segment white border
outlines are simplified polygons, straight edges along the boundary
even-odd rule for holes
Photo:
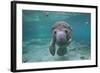
[[[95,48],[96,50],[95,45],[96,47],[95,42],[95,37],[96,39],[95,34],[95,26],[96,28],[95,24],[96,22],[95,18],[96,20],[95,16],[96,10],[93,8],[85,8],[77,7],[79,8],[75,7],[67,7],[67,6],[65,7],[61,6],[63,7],[56,6],[52,6],[36,5],[21,4],[17,4],[17,16],[16,20],[17,19],[16,23],[17,27],[17,42],[16,40],[17,46],[16,50],[17,54],[17,70],[26,69],[30,69],[45,68],[60,67],[65,67],[80,66],[91,65],[95,65],[96,61],[95,63],[95,60],[96,51]],[[91,30],[92,28],[91,33],[92,31],[91,36],[91,60],[87,60],[75,61],[64,61],[56,62],[58,61],[54,62],[49,62],[33,63],[22,63],[22,9],[31,10],[38,10],[53,11],[61,11],[66,12],[64,11],[69,12],[78,12],[87,13],[91,13]]]

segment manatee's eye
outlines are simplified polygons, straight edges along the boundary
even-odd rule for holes
[[[54,34],[56,34],[56,31],[54,31]]]
[[[69,31],[65,30],[66,33],[69,33],[67,32]]]

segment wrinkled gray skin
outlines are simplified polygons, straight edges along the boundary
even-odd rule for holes
[[[53,55],[54,57],[56,50],[56,44],[58,46],[57,53],[59,56],[64,56],[67,52],[67,48],[66,50],[67,47],[70,43],[72,39],[72,29],[69,25],[69,24],[64,21],[59,21],[55,23],[52,30],[52,37],[50,45],[49,50],[52,56]]]

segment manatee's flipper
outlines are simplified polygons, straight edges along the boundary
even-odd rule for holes
[[[66,48],[58,48],[57,53],[59,56],[64,56],[67,52]]]
[[[53,55],[54,57],[55,53],[55,49],[56,51],[55,46],[51,46],[50,45],[49,50],[52,56]]]
[[[55,33],[53,31],[53,36],[51,41],[49,49],[50,52],[54,57],[56,49],[55,45],[56,39]]]

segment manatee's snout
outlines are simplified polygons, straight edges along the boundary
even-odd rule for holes
[[[64,31],[60,31],[56,33],[56,37],[59,42],[63,42],[66,41],[66,33]]]

